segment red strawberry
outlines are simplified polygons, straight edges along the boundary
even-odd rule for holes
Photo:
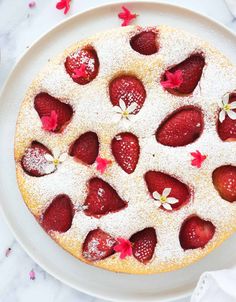
[[[200,54],[193,54],[185,60],[171,68],[167,70],[172,73],[176,72],[178,70],[182,71],[183,82],[182,83],[178,88],[171,89],[167,89],[170,93],[179,94],[190,94],[193,92],[201,78],[203,69],[205,65],[205,61],[204,57]],[[163,78],[164,82],[166,79],[165,73],[163,77]]]
[[[170,204],[173,210],[177,210],[181,208],[181,207],[189,202],[190,198],[190,191],[186,184],[183,183],[177,179],[167,174],[160,172],[152,171],[148,171],[145,175],[145,179],[148,189],[151,194],[152,195],[155,191],[159,193],[160,194],[162,194],[165,188],[171,188],[170,195],[169,193],[168,197],[172,197],[178,199],[178,202],[174,204]]]
[[[86,48],[80,49],[75,53],[74,54],[67,57],[65,63],[65,67],[67,72],[73,80],[75,82],[81,85],[84,85],[92,81],[97,76],[99,67],[99,60],[96,51],[91,46],[87,46]],[[86,76],[76,77],[75,78],[76,70],[81,69],[81,65],[85,66],[85,70]]]
[[[236,141],[236,120],[230,119],[227,113],[223,122],[218,121],[217,128],[219,136],[223,141]],[[229,98],[229,103],[231,103],[236,101],[236,94],[232,93]],[[235,109],[234,111],[236,112]]]
[[[213,180],[213,183],[216,189],[219,193],[222,198],[230,202],[232,202],[236,201],[236,166],[226,165],[220,167],[215,170],[214,171],[212,176]]]
[[[140,148],[139,144],[138,139],[134,134],[125,132],[126,133],[121,133],[115,136],[112,141],[112,152],[117,162],[126,173],[131,174],[135,169],[138,162],[140,152]]]
[[[39,177],[44,175],[46,174],[45,169],[47,167],[48,163],[44,156],[46,154],[52,154],[48,148],[42,144],[36,141],[31,142],[31,146],[27,148],[23,157],[22,156],[21,165],[25,172],[31,176]]]
[[[97,134],[93,132],[87,132],[83,134],[71,145],[69,153],[70,155],[83,162],[86,164],[90,165],[94,163],[98,155],[99,149],[99,144]]]
[[[132,242],[132,247],[133,255],[138,261],[143,263],[145,264],[149,262],[152,259],[157,242],[157,239],[155,229],[151,227],[142,230],[132,235],[130,239],[130,242]]]
[[[114,249],[112,248],[116,245],[116,240],[107,233],[102,230],[98,228],[98,229],[93,230],[88,233],[85,240],[83,244],[82,251],[83,257],[90,261],[96,261],[104,259],[114,254]]]
[[[91,178],[88,184],[88,194],[86,198],[85,203],[84,205],[88,208],[84,211],[86,215],[92,216],[98,218],[103,215],[105,215],[112,212],[116,212],[126,207],[127,203],[121,199],[115,190],[107,183],[101,179],[99,178]]]
[[[181,247],[185,250],[190,249],[204,248],[205,245],[211,240],[214,235],[215,231],[215,226],[209,221],[204,220],[197,216],[192,216],[188,218],[183,222],[183,223],[180,230],[179,237]]]
[[[109,88],[110,97],[111,103],[115,106],[119,106],[120,99],[124,101],[127,107],[133,103],[134,101],[137,105],[137,107],[133,112],[134,114],[138,113],[143,105],[146,97],[146,92],[144,87],[141,81],[135,77],[126,75],[122,76],[120,76],[116,78],[110,83]]]
[[[41,224],[46,231],[52,231],[65,232],[69,230],[71,226],[74,214],[73,205],[70,199],[67,195],[63,194],[60,194],[53,199],[51,203],[46,210],[43,215]]]
[[[167,119],[162,122],[158,129],[156,133],[156,137],[157,141],[163,145],[175,147],[180,146],[184,146],[193,142],[200,136],[203,130],[204,124],[203,115],[199,108],[193,107],[187,107],[181,109],[176,112],[172,113]]]
[[[52,132],[61,132],[70,121],[72,117],[73,111],[71,106],[62,102],[48,94],[43,92],[44,93],[40,93],[35,97],[34,104],[35,110],[36,110],[40,118],[48,116],[50,117],[51,116],[51,112],[54,111],[57,115],[57,126],[55,130]]]
[[[131,47],[137,52],[144,55],[151,55],[158,52],[159,48],[159,46],[157,40],[157,33],[156,33],[152,31],[144,31],[136,35],[131,38],[130,43]]]

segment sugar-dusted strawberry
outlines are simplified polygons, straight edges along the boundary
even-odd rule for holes
[[[90,179],[88,185],[88,194],[85,201],[86,210],[84,211],[86,215],[92,216],[98,218],[109,213],[116,212],[126,207],[127,205],[126,201],[123,201],[119,196],[115,189],[111,187],[108,183],[99,178],[95,177],[95,178]]]
[[[193,142],[200,136],[203,130],[204,124],[203,114],[199,108],[194,107],[190,106],[192,107],[188,107],[180,109],[171,114],[167,119],[163,121],[159,127],[156,132],[156,137],[157,141],[163,145],[174,147],[180,146],[184,146]]]
[[[98,155],[99,149],[99,143],[98,138],[96,133],[92,132],[87,132],[83,134],[71,145],[69,153],[72,156],[76,159],[83,162],[83,163],[88,164],[90,165],[94,163]]]
[[[110,256],[115,253],[114,249],[113,249],[116,243],[117,243],[115,239],[107,233],[102,230],[98,228],[93,230],[88,233],[83,244],[82,251],[83,257],[89,261],[98,261],[106,258]]]
[[[135,77],[127,75],[123,75],[116,78],[112,80],[109,86],[109,91],[111,103],[115,106],[119,106],[120,100],[124,101],[126,105],[126,107],[130,106],[132,103],[136,103],[136,107],[132,114],[134,114],[138,113],[142,107],[145,101],[146,96],[146,92],[144,87],[141,81]]]
[[[149,30],[148,31],[144,31],[136,35],[131,38],[130,43],[131,47],[137,52],[144,55],[151,55],[158,52],[159,48],[159,45],[157,41],[157,33],[153,31]]]
[[[181,227],[179,235],[179,239],[181,247],[185,250],[191,249],[204,248],[207,243],[213,238],[215,231],[215,226],[209,221],[204,220],[197,216],[191,216],[184,221]]]
[[[157,238],[155,229],[151,227],[148,227],[136,233],[131,236],[130,241],[132,244],[132,249],[133,255],[138,261],[143,263],[145,264],[149,262],[152,259],[157,242]]]
[[[50,154],[52,155],[51,151],[45,146],[37,141],[33,141],[30,146],[26,149],[21,161],[21,165],[24,170],[28,175],[38,177],[43,176],[48,173],[46,173],[46,169],[48,165],[48,161],[44,158],[45,154]]]
[[[88,46],[86,47],[78,50],[78,51],[71,55],[66,58],[65,65],[66,70],[68,74],[69,74],[73,81],[81,85],[84,85],[90,82],[94,79],[95,79],[98,73],[99,67],[99,61],[96,50],[92,47]],[[81,68],[82,67],[84,67],[85,71],[83,75],[77,76],[78,72]]]
[[[41,119],[45,117],[50,117],[53,111],[57,116],[57,125],[53,131],[54,132],[61,132],[71,120],[73,113],[72,107],[69,105],[62,102],[57,99],[46,93],[43,92],[36,95],[34,102],[34,107],[38,114],[40,118]]]
[[[53,199],[51,203],[45,211],[43,215],[41,223],[44,229],[48,232],[48,231],[52,231],[65,232],[69,230],[71,226],[74,214],[73,204],[68,196],[64,194],[60,194]]]
[[[170,197],[174,198],[178,200],[179,201],[171,205],[173,210],[177,210],[181,208],[181,207],[189,202],[191,194],[189,189],[188,186],[177,179],[167,174],[161,172],[153,171],[147,171],[144,177],[149,191],[151,195],[155,192],[157,192],[162,195],[164,189],[168,188],[172,189],[171,190],[168,196],[170,199]]]
[[[140,148],[139,144],[138,139],[134,134],[126,132],[117,135],[113,138],[111,146],[112,148],[112,152],[117,162],[125,172],[129,174],[133,173],[135,169],[138,162],[140,152]]]
[[[218,168],[214,170],[212,177],[214,186],[219,193],[222,198],[230,202],[232,202],[236,201],[236,166],[229,165],[225,165],[225,166],[218,167]]]
[[[182,78],[183,80],[180,86],[176,88],[171,89],[167,89],[170,93],[179,94],[191,94],[194,90],[198,84],[201,78],[203,69],[205,65],[205,61],[204,57],[200,54],[193,54],[185,60],[180,63],[169,69],[167,70],[171,73],[175,73],[177,70],[182,72]],[[163,77],[163,81],[167,80],[166,79],[166,72]]]

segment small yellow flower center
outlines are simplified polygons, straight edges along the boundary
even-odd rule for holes
[[[129,116],[129,112],[126,110],[122,112],[122,116],[126,118]]]
[[[54,159],[53,162],[56,168],[59,164],[59,159]]]
[[[229,111],[231,109],[230,104],[225,104],[224,106],[224,110],[227,111]]]
[[[163,196],[161,196],[160,199],[161,203],[166,203],[167,201],[167,197]]]

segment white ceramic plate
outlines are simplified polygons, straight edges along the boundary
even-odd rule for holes
[[[168,301],[188,295],[194,287],[201,273],[207,270],[214,270],[229,267],[236,263],[236,253],[231,253],[235,248],[236,236],[232,237],[219,248],[201,261],[184,269],[174,272],[148,276],[117,274],[92,267],[77,260],[54,243],[44,232],[36,222],[26,207],[22,199],[16,183],[13,153],[15,123],[19,107],[28,85],[43,65],[47,63],[48,58],[52,57],[77,40],[106,29],[119,26],[120,22],[116,16],[120,9],[121,4],[117,3],[99,7],[77,15],[60,24],[38,40],[25,54],[15,67],[8,80],[1,95],[0,118],[0,140],[1,144],[0,151],[0,184],[1,208],[15,236],[31,257],[53,276],[72,287],[84,292],[98,297],[115,301]],[[133,9],[140,15],[138,21],[140,25],[146,25],[167,24],[187,30],[211,42],[228,56],[236,64],[236,38],[234,34],[216,22],[186,9],[167,4],[152,2],[137,1],[128,4],[129,8]]]

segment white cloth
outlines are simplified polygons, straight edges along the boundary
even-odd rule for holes
[[[225,0],[226,3],[233,16],[236,17],[236,0]]]
[[[191,302],[236,302],[236,267],[230,269],[222,270],[218,271],[206,272],[201,276],[197,285],[193,293],[191,298]]]

